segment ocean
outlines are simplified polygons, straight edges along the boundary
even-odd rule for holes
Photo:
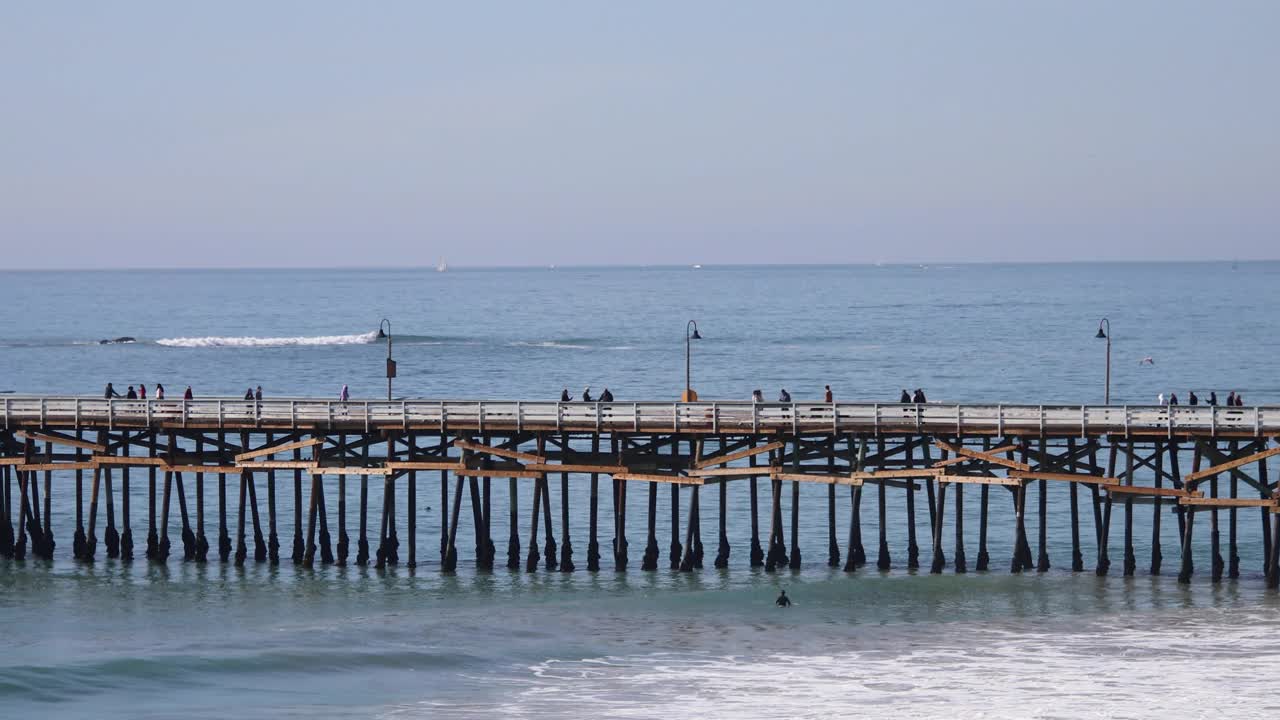
[[[1241,579],[1210,584],[1204,546],[1190,587],[1176,584],[1176,522],[1163,523],[1164,575],[1149,575],[1150,505],[1136,512],[1138,576],[1094,576],[1092,526],[1084,520],[1086,573],[1070,573],[1068,519],[1055,511],[1049,518],[1051,571],[1010,575],[1011,524],[993,519],[990,573],[932,574],[905,570],[905,520],[891,499],[893,570],[846,572],[826,567],[825,487],[805,487],[801,497],[803,569],[773,573],[747,567],[746,496],[731,492],[729,531],[733,553],[727,570],[641,572],[644,492],[628,494],[632,569],[585,572],[585,502],[575,501],[571,522],[579,569],[571,574],[473,570],[470,538],[460,529],[458,573],[439,573],[438,476],[419,479],[418,567],[295,569],[285,556],[280,566],[106,561],[87,566],[71,560],[72,492],[54,494],[55,561],[0,561],[0,702],[5,717],[186,718],[377,717],[825,718],[830,717],[1262,717],[1280,706],[1267,681],[1279,657],[1280,596],[1264,588],[1256,514],[1242,513]],[[618,400],[675,400],[684,384],[686,321],[696,319],[702,339],[692,344],[692,383],[703,399],[746,399],[758,387],[771,400],[784,387],[797,399],[819,398],[828,383],[839,400],[894,401],[905,387],[942,402],[1093,403],[1102,400],[1105,343],[1095,338],[1100,318],[1109,317],[1113,335],[1112,402],[1151,405],[1158,395],[1238,391],[1249,405],[1280,403],[1279,263],[1209,263],[493,269],[0,272],[0,392],[100,395],[106,382],[237,396],[260,384],[266,396],[335,396],[346,383],[355,398],[385,396],[380,320],[391,321],[397,397],[543,399],[609,388]],[[878,527],[864,497],[863,538],[872,553]],[[505,554],[505,513],[494,512],[500,568]],[[704,528],[714,528],[715,503],[703,500]],[[786,611],[772,605],[781,588],[795,600]],[[280,518],[291,518],[291,493],[283,492]],[[135,508],[143,503],[146,483],[133,483]],[[969,530],[968,555],[976,556],[976,530]],[[571,493],[585,493],[585,478],[574,478]]]

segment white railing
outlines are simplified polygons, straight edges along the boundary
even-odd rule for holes
[[[920,431],[932,434],[948,434],[976,430],[1015,433],[1170,433],[1272,435],[1280,432],[1280,406],[1221,407],[1213,406],[1128,406],[937,404],[695,402],[581,402],[438,400],[423,399],[338,401],[309,398],[278,398],[259,402],[230,398],[204,398],[193,400],[138,400],[48,396],[10,396],[3,399],[3,428],[36,425],[47,427],[186,426],[239,428],[265,426],[400,428],[415,426],[490,429],[641,430],[691,430],[715,432],[763,432]]]

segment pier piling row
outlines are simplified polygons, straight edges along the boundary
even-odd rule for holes
[[[76,561],[95,562],[101,537],[106,557],[130,562],[134,556],[130,481],[146,472],[145,559],[162,564],[178,553],[170,533],[177,518],[182,561],[207,562],[211,547],[221,562],[280,563],[282,530],[294,565],[400,565],[403,530],[406,567],[418,566],[419,484],[439,485],[440,569],[457,571],[459,527],[470,527],[476,570],[492,571],[498,559],[490,521],[505,487],[508,529],[505,566],[518,571],[600,572],[606,547],[616,571],[630,567],[626,494],[637,483],[647,495],[640,571],[655,571],[660,565],[659,486],[670,488],[667,566],[684,572],[703,568],[702,487],[716,512],[713,567],[729,568],[735,559],[725,519],[730,492],[750,495],[750,539],[742,564],[770,571],[801,568],[811,548],[800,548],[801,483],[825,484],[826,553],[825,564],[854,573],[869,563],[862,535],[863,492],[874,492],[878,529],[874,565],[883,572],[895,568],[887,508],[900,502],[906,514],[905,569],[927,567],[930,573],[990,571],[989,520],[1001,515],[1012,524],[1010,572],[1046,572],[1053,564],[1048,532],[1049,504],[1063,502],[1054,485],[1068,488],[1071,571],[1110,575],[1114,555],[1125,577],[1138,573],[1137,546],[1148,549],[1146,573],[1164,573],[1161,518],[1177,523],[1178,582],[1192,582],[1197,518],[1209,527],[1208,580],[1261,575],[1269,587],[1280,587],[1280,499],[1267,462],[1280,453],[1280,408],[862,404],[858,403],[584,403],[424,400],[335,402],[311,399],[154,401],[53,397],[6,397],[0,443],[0,556],[17,560],[54,557],[53,492],[74,481],[75,527],[67,529]],[[572,478],[589,484],[586,556],[576,556],[569,525]],[[977,552],[972,567],[966,554],[965,495],[978,494]],[[1238,551],[1245,541],[1259,544],[1261,567],[1243,568]],[[1152,539],[1136,542],[1134,520],[1138,512],[1151,512]],[[292,490],[292,519],[277,513],[277,496]],[[359,484],[356,518],[347,506],[349,480]],[[380,507],[370,508],[369,482],[381,482]],[[207,476],[216,476],[216,510],[208,507]],[[928,538],[918,538],[917,513],[927,513]],[[1081,533],[1091,531],[1093,556],[1086,559]],[[842,548],[837,525],[843,515],[849,524]],[[559,478],[559,513],[550,489]]]

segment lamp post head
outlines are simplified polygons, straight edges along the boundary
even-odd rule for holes
[[[689,339],[703,339],[695,325],[695,327],[692,334]]]
[[[1095,336],[1096,339],[1107,339],[1107,335],[1104,331],[1101,325],[1100,325],[1097,332]]]

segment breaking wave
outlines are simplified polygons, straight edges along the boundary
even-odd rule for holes
[[[347,345],[369,344],[378,341],[378,335],[375,330],[367,333],[346,335],[277,337],[229,336],[186,337],[157,339],[156,344],[171,347],[199,348],[218,347],[273,347]]]

